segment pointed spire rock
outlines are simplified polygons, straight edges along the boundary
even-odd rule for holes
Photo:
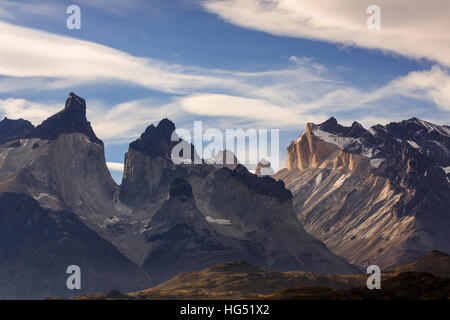
[[[160,121],[156,127],[152,124],[146,128],[145,132],[136,140],[129,145],[131,149],[153,157],[158,157],[171,158],[173,148],[180,143],[185,144],[183,150],[191,149],[190,156],[181,154],[177,156],[184,159],[202,163],[199,156],[196,152],[194,146],[178,137],[175,133],[176,128],[174,123],[168,119],[165,118]],[[172,136],[175,132],[174,140],[172,140]]]
[[[51,117],[44,121],[31,133],[30,138],[38,138],[48,140],[54,140],[61,134],[80,133],[84,134],[93,142],[103,145],[102,141],[98,139],[93,130],[90,123],[86,117],[86,103],[84,99],[71,92],[65,104],[65,108]]]
[[[148,155],[153,156],[160,156],[169,157],[171,153],[172,148],[179,142],[179,139],[175,141],[171,141],[172,134],[175,130],[175,126],[173,122],[166,118],[161,120],[156,127],[152,124],[146,128],[139,138],[130,144],[130,148]]]

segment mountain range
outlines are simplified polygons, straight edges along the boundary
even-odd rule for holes
[[[150,125],[137,140],[131,143],[125,157],[125,165],[122,185],[116,185],[106,166],[103,143],[95,134],[86,117],[86,101],[71,92],[63,110],[34,127],[29,121],[4,119],[0,124],[0,216],[2,228],[0,250],[1,298],[42,298],[50,296],[69,296],[115,289],[123,291],[139,290],[165,281],[181,272],[201,270],[211,265],[239,259],[285,271],[298,270],[328,273],[353,273],[360,270],[328,250],[324,244],[304,231],[294,212],[291,192],[285,188],[284,183],[267,176],[259,177],[251,173],[242,165],[236,163],[232,168],[209,163],[174,165],[170,156],[173,146],[183,140],[171,141],[176,126],[168,119],[161,120],[157,126]],[[77,264],[81,268],[82,290],[72,291],[66,288],[66,267]],[[192,153],[189,160],[195,160],[196,153],[191,145]]]
[[[326,244],[328,248],[351,263],[364,266],[374,264],[387,268],[412,262],[433,249],[450,252],[450,187],[449,180],[450,158],[450,127],[437,125],[415,118],[384,126],[376,125],[367,130],[355,121],[350,127],[341,126],[334,117],[318,125],[309,123],[299,138],[287,147],[287,161],[286,168],[276,173],[273,178],[282,180],[292,193],[295,212],[306,231]]]
[[[433,249],[449,252],[449,206],[450,128],[415,119],[365,129],[356,122],[350,127],[340,126],[334,117],[319,125],[308,124],[305,131],[288,148],[287,168],[273,174],[269,161],[261,161],[254,175],[235,159],[232,165],[221,165],[217,159],[231,155],[227,149],[210,160],[201,160],[193,146],[176,136],[174,123],[167,119],[148,126],[138,139],[130,143],[125,159],[122,183],[117,186],[106,167],[103,143],[96,135],[86,117],[86,101],[71,92],[64,108],[36,127],[26,120],[3,119],[0,125],[0,298],[30,299],[54,296],[63,297],[113,290],[128,292],[154,287],[184,272],[196,272],[215,265],[238,261],[284,272],[311,272],[329,275],[328,282],[337,274],[358,274],[366,264],[379,264],[383,269],[411,262]],[[82,290],[68,290],[66,285],[68,265],[77,265],[81,267]],[[180,143],[192,152],[177,155],[185,163],[173,164],[172,151]],[[282,284],[294,278],[279,276]]]

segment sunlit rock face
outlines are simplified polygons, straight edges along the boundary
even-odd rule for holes
[[[429,249],[439,249],[447,253],[450,249],[450,239],[447,231],[450,226],[450,215],[448,209],[450,202],[449,183],[445,173],[450,162],[450,130],[448,126],[439,126],[415,118],[397,123],[391,123],[385,126],[377,125],[367,130],[355,121],[349,128],[340,125],[333,117],[320,125],[308,124],[305,131],[287,148],[287,166],[272,177],[283,181],[293,194],[294,210],[305,230],[324,242],[333,252],[356,264],[377,264],[384,267],[410,262],[427,253]]]

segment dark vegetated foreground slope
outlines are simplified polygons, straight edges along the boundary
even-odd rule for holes
[[[289,299],[293,300],[304,299],[311,300],[324,299],[328,300],[367,299],[448,299],[448,276],[440,276],[448,273],[450,267],[449,256],[441,252],[433,251],[410,265],[401,266],[397,269],[382,270],[382,290],[369,290],[366,285],[369,274],[335,275],[295,271],[287,272],[280,272],[269,268],[236,261],[212,266],[199,272],[188,272],[182,273],[162,284],[145,290],[124,294],[117,292],[112,292],[80,296],[75,299],[225,299]]]

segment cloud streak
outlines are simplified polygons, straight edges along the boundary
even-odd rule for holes
[[[270,33],[276,35],[303,38],[343,44],[353,44],[364,48],[385,50],[416,59],[425,58],[450,66],[450,35],[447,31],[450,27],[448,14],[450,10],[450,2],[446,0],[431,0],[427,1],[417,0],[379,0],[375,3],[381,8],[381,30],[369,30],[366,25],[366,21],[369,16],[366,12],[367,8],[374,3],[370,0],[362,0],[358,1],[350,0],[323,1],[309,0],[207,0],[202,2],[203,7],[209,12],[216,14],[226,21],[242,27]]]
[[[372,124],[381,119],[398,119],[419,115],[414,113],[418,110],[425,114],[427,119],[439,123],[448,122],[450,107],[450,76],[447,68],[437,65],[429,70],[411,72],[377,88],[361,89],[358,85],[342,81],[339,76],[338,66],[324,66],[307,57],[290,57],[284,69],[256,72],[239,72],[178,65],[170,65],[158,60],[133,56],[125,52],[95,43],[22,27],[0,21],[0,93],[22,91],[26,88],[45,90],[75,88],[80,85],[122,82],[170,94],[171,98],[163,103],[150,99],[131,100],[112,106],[106,106],[98,101],[88,101],[88,116],[99,137],[109,142],[128,142],[138,136],[148,125],[166,117],[185,122],[190,119],[205,117],[220,128],[227,126],[274,127],[285,129],[297,129],[307,122],[319,122],[331,115],[353,120],[363,119],[365,124]],[[14,98],[0,99],[0,114],[13,118],[23,117],[37,124],[59,109],[56,103],[37,102]],[[254,7],[257,0],[250,0],[242,8],[243,14]],[[262,12],[279,10],[263,7]]]

